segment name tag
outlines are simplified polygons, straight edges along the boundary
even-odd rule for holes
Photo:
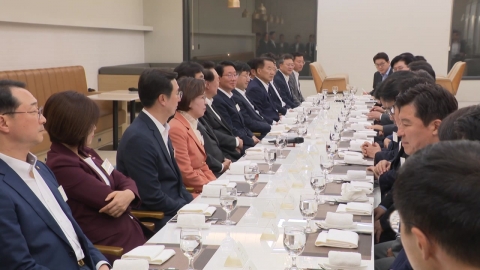
[[[405,158],[403,157],[401,157],[400,160],[400,164],[402,167],[405,161]]]
[[[397,143],[398,143],[398,136],[396,132],[393,132],[393,141]]]
[[[58,190],[60,193],[65,202],[67,202],[68,199],[66,194],[62,186],[60,185],[58,188]]]
[[[240,111],[240,108],[238,104],[236,104],[236,107],[237,111]]]
[[[108,175],[111,175],[112,171],[113,173],[114,168],[112,164],[110,163],[108,159],[105,159],[102,165],[102,168],[106,171]]]

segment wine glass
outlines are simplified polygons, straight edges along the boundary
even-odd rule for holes
[[[310,179],[310,184],[312,188],[315,192],[315,196],[318,204],[322,204],[323,202],[320,197],[320,193],[324,191],[326,187],[326,182],[325,177],[322,171],[317,170],[313,170],[311,174]]]
[[[327,99],[328,89],[322,89],[322,94],[324,99],[326,100]]]
[[[320,158],[320,165],[325,175],[325,178],[328,182],[328,174],[333,170],[334,164],[334,160],[333,155],[329,154],[325,154],[327,155],[322,155]]]
[[[198,255],[202,247],[202,240],[201,231],[198,229],[182,229],[180,233],[180,248],[185,256],[189,259],[189,265],[187,270],[194,270],[194,266],[193,263],[194,257]]]
[[[306,238],[305,229],[300,226],[285,226],[284,229],[283,242],[285,250],[287,251],[292,260],[292,264],[289,270],[299,270],[296,264],[296,259],[304,250],[306,243]]]
[[[286,158],[283,154],[283,149],[286,147],[287,143],[287,136],[283,135],[280,135],[276,137],[276,142],[275,146],[279,149],[280,156],[277,158],[282,159]]]
[[[276,151],[277,153],[276,149],[265,149],[264,154],[264,158],[265,162],[269,165],[269,171],[266,173],[271,174],[275,174],[275,172],[273,170],[273,164],[274,164],[276,160]]]
[[[326,144],[326,149],[327,153],[334,155],[336,155],[338,151],[338,149],[337,142],[333,141],[327,141]]]
[[[297,135],[300,137],[304,137],[307,133],[307,126],[303,124],[302,124],[298,126],[297,131]]]
[[[338,86],[332,86],[332,91],[334,95],[334,101],[336,101],[337,100]]]
[[[253,192],[253,187],[258,180],[259,176],[259,168],[257,163],[251,163],[249,164],[244,166],[244,177],[246,181],[249,185],[250,186],[250,190],[249,192],[244,195],[248,197],[253,197],[258,196],[258,194]]]
[[[219,223],[219,224],[226,225],[235,225],[236,223],[235,221],[231,221],[230,218],[230,213],[236,208],[237,202],[237,188],[225,187],[220,190],[220,204],[222,208],[226,213],[226,220]]]
[[[336,122],[334,125],[334,131],[337,133],[341,133],[344,129],[344,127],[343,122],[339,121],[340,122]]]
[[[305,233],[313,233],[317,231],[316,228],[312,229],[310,225],[310,221],[316,216],[318,209],[318,202],[316,196],[312,194],[303,194],[301,195],[300,196],[300,203],[299,205],[300,211],[303,217],[307,222],[307,227],[306,225]]]
[[[302,112],[300,113],[298,113],[297,116],[297,121],[299,124],[303,124],[306,120],[305,114]]]
[[[325,102],[322,107],[323,107],[324,110],[327,111],[330,109],[330,103],[329,102]]]

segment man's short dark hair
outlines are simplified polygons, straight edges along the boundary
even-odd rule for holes
[[[259,57],[264,58],[272,58],[270,59],[274,60],[275,65],[276,64],[277,56],[274,54],[270,52],[266,52],[268,53],[264,53]]]
[[[414,61],[409,64],[408,65],[409,69],[412,71],[424,70],[425,71],[429,74],[435,79],[436,77],[436,75],[434,71],[432,66],[427,62],[422,60],[417,60],[419,61]]]
[[[293,61],[294,58],[293,57],[291,54],[285,54],[281,55],[278,59],[277,63],[280,64],[278,65],[283,64],[284,61],[287,60],[291,59]]]
[[[271,62],[275,64],[275,60],[271,58],[267,57],[260,57],[255,70],[257,70],[264,67],[265,66],[265,62],[267,61]]]
[[[203,68],[206,69],[214,69],[215,67],[215,63],[212,61],[207,61],[203,62]]]
[[[292,53],[292,54],[294,62],[296,58],[299,57],[304,57],[304,54],[300,52],[296,52]]]
[[[259,62],[261,61],[261,59],[257,57],[258,58],[254,58],[248,61],[247,62],[248,65],[250,66],[251,70],[256,70]]]
[[[376,60],[381,59],[386,60],[384,61],[389,62],[389,58],[388,55],[384,52],[380,52],[376,54],[373,58],[373,60],[374,64]]]
[[[243,62],[235,62],[235,69],[237,74],[239,75],[243,72],[247,72],[250,73],[251,69],[251,68],[247,63]]]
[[[380,83],[375,91],[375,98],[379,100],[381,98],[386,101],[394,101],[400,92],[403,87],[402,81],[407,78],[414,77],[413,73],[409,71],[401,71],[390,74],[384,81]]]
[[[217,64],[215,68],[215,69],[219,76],[219,77],[223,77],[224,67],[231,66],[234,68],[235,68],[235,64],[231,61],[223,61]]]
[[[21,105],[19,101],[13,96],[12,92],[12,88],[25,88],[26,84],[22,82],[18,81],[8,80],[0,80],[0,114],[3,114],[9,112],[13,112]]]
[[[407,159],[405,163],[400,169],[394,188],[394,199],[396,208],[399,212],[402,222],[404,232],[410,233],[412,228],[416,227],[424,233],[430,242],[437,243],[446,253],[457,261],[473,266],[480,266],[480,238],[477,234],[480,230],[480,222],[478,222],[478,209],[480,209],[480,201],[478,197],[480,193],[480,142],[460,140],[458,141],[445,141],[429,145],[418,151]]]
[[[149,108],[153,106],[160,95],[163,94],[170,98],[173,89],[172,80],[177,79],[177,73],[173,72],[169,72],[156,69],[145,69],[140,76],[138,84],[138,90],[139,98],[141,102],[144,107]]]
[[[440,141],[449,140],[471,140],[480,141],[480,105],[473,105],[467,107],[461,108],[451,114],[443,120],[439,128],[438,134]]]
[[[195,77],[195,75],[202,72],[203,68],[200,64],[196,63],[197,62],[184,61],[178,66],[174,69],[174,72],[176,72],[178,78],[187,77]]]
[[[423,61],[427,62],[426,58],[425,57],[420,55],[416,55],[415,57],[414,55],[414,61]]]
[[[215,78],[214,73],[209,69],[205,69],[202,71],[204,75],[204,80],[209,82],[213,82]]]
[[[418,84],[404,91],[397,96],[395,104],[400,112],[403,107],[410,104],[414,106],[416,111],[415,116],[421,119],[425,127],[428,125],[434,120],[438,119],[442,120],[458,108],[458,103],[454,96],[448,91],[439,85],[436,85],[428,83],[421,83],[423,84]]]
[[[391,64],[390,62],[392,69],[396,63],[402,61],[407,65],[414,61],[414,57],[413,54],[409,53],[403,53],[405,54],[401,54],[392,59]]]

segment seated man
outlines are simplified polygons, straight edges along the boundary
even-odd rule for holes
[[[140,210],[163,211],[165,216],[162,220],[150,220],[156,223],[155,229],[158,230],[185,205],[192,201],[193,197],[186,189],[183,183],[181,173],[174,157],[174,150],[168,135],[169,127],[167,122],[168,118],[175,114],[178,103],[182,96],[176,80],[176,73],[166,72],[156,69],[145,69],[139,78],[138,89],[139,98],[144,108],[127,129],[122,137],[117,153],[117,166],[118,170],[135,181],[142,201]]]
[[[443,120],[440,126],[438,134],[440,141],[453,140],[475,140],[480,141],[480,105],[473,105],[459,109],[451,114]]]
[[[287,105],[290,108],[294,108],[300,106],[301,102],[297,98],[292,92],[292,89],[290,89],[289,84],[290,75],[292,74],[294,65],[293,60],[293,56],[289,54],[284,54],[278,61],[279,65],[279,69],[275,75],[274,79],[274,83],[282,99]]]
[[[257,132],[262,135],[258,138],[261,139],[271,130],[271,126],[267,122],[260,114],[253,104],[249,100],[246,95],[246,89],[250,80],[250,67],[245,63],[241,62],[237,62],[235,67],[238,76],[236,88],[232,92],[233,94],[233,98],[240,108],[240,112],[243,117],[245,125],[249,129],[253,132]]]
[[[198,79],[204,79],[203,68],[200,64],[196,63],[197,62],[184,61],[178,66],[173,71],[177,73],[177,79],[179,79],[183,77],[190,77]]]
[[[393,73],[393,68],[391,68],[389,58],[387,54],[383,52],[379,52],[373,57],[373,61],[375,66],[377,70],[378,71],[374,73],[373,84],[373,89],[370,93],[370,95],[375,96],[375,90],[380,83],[384,81],[387,77]]]
[[[7,80],[0,80],[0,229],[0,256],[2,269],[34,269],[38,270],[57,269],[102,270],[110,269],[105,257],[98,251],[86,237],[73,217],[70,209],[66,203],[67,198],[63,194],[63,189],[58,184],[54,176],[47,166],[30,153],[30,149],[43,141],[44,125],[46,121],[42,114],[43,109],[38,107],[38,103],[34,96],[25,88],[25,83]]]
[[[287,111],[291,108],[286,102],[284,102],[281,96],[280,91],[274,81],[274,76],[271,81],[269,83],[271,87],[271,88],[268,92],[269,95],[273,104],[278,112],[282,115],[286,115]],[[277,59],[276,55],[275,55],[271,53],[266,53],[261,55],[261,57],[265,57],[273,59],[274,63],[274,75],[275,75],[277,71],[276,60]]]
[[[253,69],[255,69],[256,77],[250,81],[246,91],[246,94],[248,98],[259,112],[262,117],[271,125],[277,123],[280,119],[279,113],[268,92],[274,91],[270,83],[273,79],[275,74],[276,69],[275,64],[273,59],[269,58],[259,58],[254,64]]]
[[[240,108],[236,103],[233,97],[232,91],[235,89],[238,76],[236,72],[234,63],[229,61],[224,61],[219,63],[215,68],[219,76],[219,88],[217,94],[213,99],[213,105],[215,108],[217,113],[224,119],[228,126],[232,131],[234,135],[240,137],[243,141],[245,150],[256,145],[260,141],[245,125],[243,117],[239,112]]]
[[[480,259],[477,255],[480,251],[480,239],[476,236],[480,228],[478,221],[478,209],[480,209],[480,201],[478,197],[480,190],[479,180],[480,170],[480,144],[476,142],[461,140],[463,141],[446,141],[428,146],[418,151],[407,160],[404,167],[400,171],[395,186],[394,194],[395,204],[401,218],[401,235],[403,246],[413,269],[433,269],[440,270],[463,269],[480,269]]]
[[[304,102],[305,100],[301,90],[299,78],[299,73],[303,70],[304,64],[305,66],[304,56],[302,52],[294,52],[296,53],[292,53],[294,65],[293,71],[288,82],[293,94],[300,103]]]

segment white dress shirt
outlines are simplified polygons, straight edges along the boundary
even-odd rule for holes
[[[277,96],[281,102],[282,107],[284,107],[286,104],[282,99],[280,95],[273,82],[269,83],[273,86],[272,87],[274,90]]]
[[[299,92],[300,90],[299,75],[299,73],[295,71],[293,71],[293,73],[295,77],[296,82]]]
[[[285,75],[284,73],[280,71],[284,77],[287,85],[287,87],[290,93],[293,94],[288,83],[289,83],[289,75]]]
[[[226,95],[228,96],[226,97],[232,98],[233,96],[233,94],[232,93],[228,93],[228,92],[220,88],[217,89],[219,90],[225,94]]]
[[[110,185],[110,184],[109,180],[105,174],[93,161],[91,157],[88,157],[83,159],[90,167],[96,171],[99,176],[100,174],[100,176],[109,187]]]
[[[149,116],[154,123],[157,127],[161,135],[168,153],[170,154],[169,148],[168,145],[168,133],[170,129],[170,127],[167,122],[165,125],[164,125],[159,122],[156,118],[147,111],[145,109],[141,110],[148,116]]]

